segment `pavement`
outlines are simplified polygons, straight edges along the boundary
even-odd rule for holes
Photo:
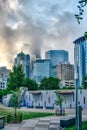
[[[66,118],[69,117],[75,117],[75,110],[69,110],[69,109],[65,111],[66,115],[67,116],[55,116],[55,113],[54,116],[45,117],[39,118],[30,119],[26,120],[23,120],[22,123],[16,124],[6,124],[4,128],[1,130],[63,130],[60,126],[60,119],[62,119],[66,117]],[[54,113],[54,110],[35,109],[21,108],[23,110],[27,111],[31,112],[30,111],[49,112]],[[83,113],[82,118],[83,122],[85,119],[87,122],[87,111],[86,109]]]
[[[62,128],[60,126],[60,119],[61,117],[59,116],[53,116],[49,117],[45,117],[41,118],[30,119],[26,120],[21,123],[17,124],[8,124],[4,126],[6,127],[1,130],[61,130]],[[63,118],[63,115],[62,117]]]
[[[75,117],[72,115],[69,115],[65,116],[54,116],[46,117],[38,118],[30,119],[22,121],[22,123],[16,124],[8,124],[4,126],[6,127],[1,130],[62,130],[65,128],[61,128],[60,125],[60,119],[62,119],[66,117]],[[83,120],[87,120],[87,116],[84,115],[83,118]]]

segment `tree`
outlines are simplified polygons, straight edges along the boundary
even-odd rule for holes
[[[78,3],[80,4],[77,6],[79,10],[79,14],[76,14],[75,16],[77,20],[77,21],[80,25],[80,20],[84,19],[83,18],[82,15],[83,17],[84,7],[87,6],[87,0],[80,0]]]
[[[19,89],[14,90],[16,91],[12,91],[12,95],[10,101],[12,104],[12,106],[15,110],[15,117],[17,114],[17,108],[19,108],[21,103],[24,101],[21,99],[20,98],[21,90]]]
[[[59,84],[60,86],[60,80],[57,78],[51,77],[47,77],[49,78],[44,77],[41,81],[39,89],[46,90],[52,90],[59,89],[60,88]]]
[[[55,99],[55,104],[60,106],[60,115],[62,115],[62,103],[64,100],[63,96],[62,98],[61,95],[60,96],[59,92],[56,93],[57,99],[56,101]]]
[[[87,89],[87,73],[86,75],[83,79],[82,84],[82,88]]]
[[[8,86],[8,89],[15,90],[17,88],[23,87],[24,85],[25,75],[22,68],[22,65],[19,64],[18,66],[13,66],[13,68],[9,75],[7,86]]]
[[[18,123],[22,121],[22,113],[17,112],[17,110],[20,106],[23,101],[21,96],[22,92],[23,89],[16,89],[14,92],[12,89],[12,94],[10,100],[10,102],[15,111],[14,110],[14,115],[13,113],[9,113],[9,115],[7,117],[7,122],[10,123]]]
[[[23,85],[29,89],[27,90],[38,90],[38,85],[36,81],[34,80],[32,80],[28,78],[26,78],[25,81],[25,85]]]

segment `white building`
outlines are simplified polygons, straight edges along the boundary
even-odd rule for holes
[[[74,80],[61,80],[61,85],[60,83],[61,87],[65,87],[64,86],[68,88],[69,87],[73,88],[75,85],[74,84]]]
[[[50,109],[54,109],[58,106],[55,105],[55,100],[57,99],[56,94],[56,90],[40,90],[42,91],[38,90],[40,91],[26,91],[24,98],[24,106],[26,106],[32,108],[37,108]],[[60,90],[60,94],[64,99],[63,104],[62,102],[62,107],[65,108],[75,108],[76,102],[75,100],[76,98],[75,90]],[[79,103],[84,109],[87,108],[87,90],[79,90],[78,93],[78,99]]]
[[[2,67],[0,67],[0,89],[6,89],[7,87],[7,80],[9,76],[10,70],[8,69],[4,66]]]

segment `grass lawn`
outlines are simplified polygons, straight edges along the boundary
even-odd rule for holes
[[[82,130],[87,130],[87,121],[84,121],[82,124]],[[77,126],[73,126],[71,127],[64,129],[66,130],[77,130],[76,127]]]
[[[18,112],[22,112],[22,114],[23,120],[28,119],[42,117],[54,115],[53,113],[48,113],[36,112],[32,112],[20,110],[18,110]],[[6,116],[10,113],[14,113],[14,109],[12,109],[0,108],[0,116]]]

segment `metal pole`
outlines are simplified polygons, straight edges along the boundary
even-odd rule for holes
[[[80,106],[78,106],[78,130],[82,130],[82,107]]]
[[[82,109],[80,105],[79,107],[78,100],[78,79],[76,77],[76,124],[77,130],[82,130]]]
[[[79,126],[78,122],[79,123],[78,119],[79,121],[78,110],[78,74],[79,73],[75,73],[75,77],[76,85],[75,91],[76,89],[76,124],[77,130],[79,130],[78,124]],[[77,67],[77,72],[78,72],[78,68]]]
[[[78,124],[78,90],[77,79],[76,80],[76,127]],[[78,127],[77,126],[77,128],[78,128]]]

